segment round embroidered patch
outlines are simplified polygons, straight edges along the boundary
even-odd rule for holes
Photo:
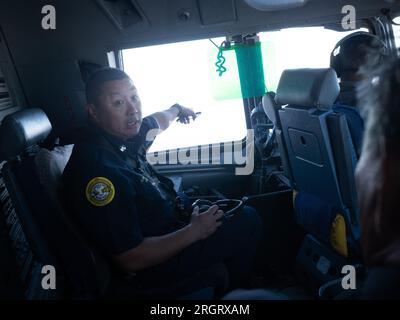
[[[111,181],[104,177],[95,177],[87,183],[86,192],[86,197],[90,203],[96,206],[104,206],[110,203],[113,199],[115,194],[115,190],[114,186]]]

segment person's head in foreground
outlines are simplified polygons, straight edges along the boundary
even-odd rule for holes
[[[138,95],[137,90],[132,81],[126,73],[118,69],[105,67],[95,71],[88,79],[86,85],[87,108],[89,119],[106,132],[121,139],[128,139],[133,137],[138,134],[141,125],[142,119],[141,103]]]
[[[367,121],[361,158],[357,166],[356,176],[361,215],[361,236],[365,260],[368,265],[385,265],[400,266],[400,216],[399,212],[400,178],[400,71],[400,59],[385,61],[380,68],[371,71],[358,92],[361,103],[361,109]]]

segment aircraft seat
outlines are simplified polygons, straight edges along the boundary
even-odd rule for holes
[[[334,279],[340,275],[340,266],[354,259],[359,259],[360,253],[358,242],[359,234],[357,202],[354,179],[355,153],[350,136],[345,116],[334,112],[331,108],[340,92],[335,70],[329,69],[307,69],[285,70],[282,75],[278,87],[276,98],[277,103],[283,106],[279,113],[284,140],[286,144],[293,182],[294,189],[298,191],[295,203],[295,209],[298,222],[309,234],[306,238],[298,257],[301,264],[312,274],[319,274],[318,281],[321,284]]]

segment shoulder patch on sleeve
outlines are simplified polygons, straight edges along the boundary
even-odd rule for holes
[[[96,206],[104,206],[110,203],[113,199],[115,195],[115,189],[113,183],[108,179],[104,177],[95,177],[89,181],[86,187],[86,197],[88,201],[92,204]]]

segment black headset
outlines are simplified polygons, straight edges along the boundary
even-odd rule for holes
[[[336,72],[338,77],[340,78],[344,71],[357,71],[358,66],[356,67],[354,66],[354,62],[349,59],[343,58],[343,52],[347,46],[357,41],[359,45],[365,44],[369,48],[375,48],[379,53],[379,60],[381,60],[388,54],[386,45],[377,36],[364,31],[359,31],[346,36],[337,43],[335,47],[332,51],[330,57],[330,65]],[[379,63],[379,61],[376,62]]]
[[[241,210],[248,198],[246,197],[245,197],[241,199],[243,200],[233,199],[224,199],[213,202],[209,200],[203,199],[199,199],[195,201],[192,205],[192,209],[194,209],[197,205],[199,208],[199,213],[202,213],[206,211],[213,205],[217,205],[220,209],[224,211],[224,214],[222,220],[228,220],[231,218]]]

